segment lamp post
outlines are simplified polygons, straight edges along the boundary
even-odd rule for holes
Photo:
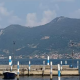
[[[74,50],[72,50],[72,68],[73,66],[73,62],[74,54]],[[72,41],[71,45],[72,43],[72,48],[74,44]]]
[[[13,67],[14,65],[14,54],[15,52],[14,53],[15,49],[14,51],[15,41],[13,41]]]
[[[74,49],[72,52],[72,66],[73,68],[73,64],[74,54]]]

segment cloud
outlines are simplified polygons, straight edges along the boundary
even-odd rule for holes
[[[56,13],[53,9],[53,11],[49,10],[43,12],[43,17],[41,21],[41,23],[42,25],[47,23],[51,21],[52,19],[56,17]]]
[[[37,19],[37,14],[35,13],[28,13],[26,17],[26,26],[32,27],[36,26],[43,25],[49,22],[56,17],[56,12],[53,10],[54,11],[48,10],[43,12],[43,16],[41,20],[40,19],[40,23]]]
[[[0,25],[5,27],[11,24],[16,24],[16,23],[21,21],[21,20],[18,16],[14,15],[14,12],[12,11],[8,11],[6,7],[5,8],[4,3],[0,3],[0,20],[1,24]],[[3,23],[4,21],[5,23],[5,24]],[[6,21],[7,22],[5,22],[5,21]]]
[[[0,15],[3,16],[8,16],[13,12],[9,12],[4,6],[4,3],[0,3]]]
[[[0,15],[5,16],[6,16],[10,15],[6,8],[5,8],[2,6],[0,6]]]
[[[36,13],[28,13],[26,18],[27,24],[25,25],[30,26],[36,26],[37,24],[36,20],[37,21]]]
[[[71,13],[70,13],[69,17],[74,18],[80,18],[80,9],[79,9],[75,11]]]

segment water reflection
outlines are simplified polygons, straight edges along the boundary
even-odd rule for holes
[[[50,80],[50,77],[48,76],[40,77],[42,76],[29,76],[31,77],[25,76],[20,76],[19,80]],[[64,76],[60,78],[62,79],[60,80],[80,80],[80,76]],[[4,78],[0,76],[0,80],[17,80],[17,78],[13,79],[2,79]],[[58,80],[58,77],[57,76],[53,76],[53,80]]]

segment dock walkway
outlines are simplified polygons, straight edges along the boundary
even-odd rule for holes
[[[19,72],[21,76],[24,75],[24,76],[27,75],[32,76],[33,75],[37,75],[38,76],[39,75],[50,76],[50,65],[45,65],[45,69],[43,74],[43,65],[31,65],[30,67],[30,71],[28,71],[28,67],[30,66],[26,65],[20,65],[19,68],[20,66],[19,71]],[[62,76],[75,76],[73,75],[78,76],[79,75],[79,71],[78,68],[69,68],[69,65],[62,65],[61,77]],[[7,71],[5,70],[10,71],[10,66],[8,65],[0,65],[0,75],[3,75],[3,71]],[[57,76],[58,74],[58,69],[57,65],[53,65],[52,68],[52,74],[53,76]],[[12,70],[17,72],[17,65],[14,65]]]

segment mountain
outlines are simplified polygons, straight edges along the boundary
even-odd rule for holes
[[[38,55],[42,54],[47,53],[45,54],[55,53],[59,53],[64,54],[62,53],[67,53],[71,54],[72,50],[74,49],[75,52],[80,52],[80,19],[77,19],[69,18],[61,16],[56,18],[50,22],[44,25],[39,26],[31,28],[19,25],[14,25],[14,24],[7,27],[3,29],[0,29],[0,54],[7,55],[13,55],[11,54],[15,53],[15,55],[29,55],[40,54]],[[14,46],[13,41],[15,41],[15,45]]]

